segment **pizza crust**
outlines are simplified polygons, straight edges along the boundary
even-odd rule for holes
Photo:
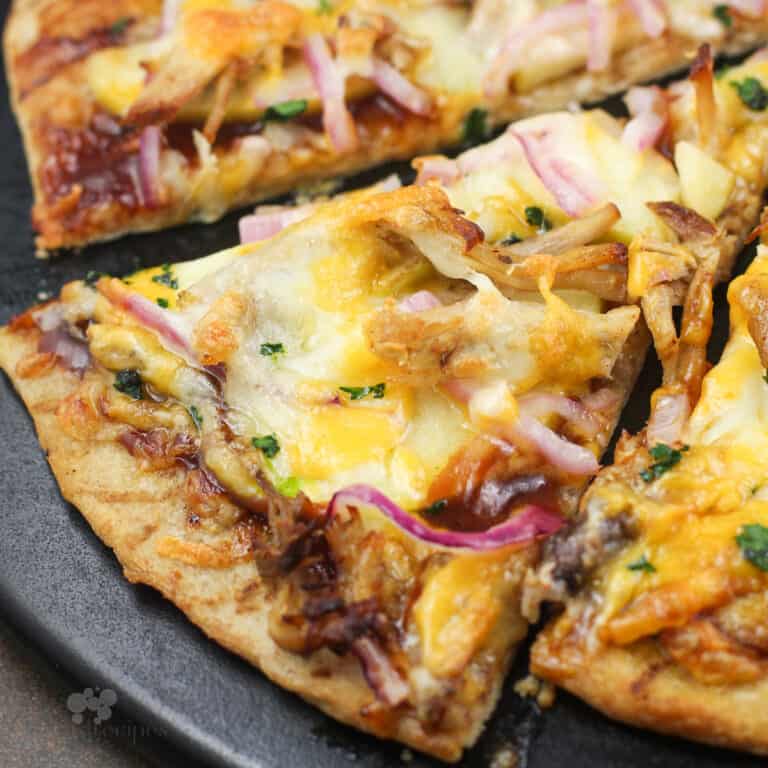
[[[610,717],[637,726],[710,744],[768,755],[768,679],[751,684],[714,686],[701,683],[665,657],[652,640],[627,648],[600,646],[589,652],[581,648],[560,665],[557,651],[553,651],[556,624],[539,635],[531,651],[531,668],[534,674],[550,679]]]

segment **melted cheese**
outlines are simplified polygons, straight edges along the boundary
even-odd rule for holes
[[[680,462],[637,494],[625,484],[611,481],[599,486],[592,497],[608,517],[630,511],[641,535],[602,571],[597,582],[603,601],[601,622],[610,625],[613,618],[622,617],[622,623],[640,610],[641,599],[655,589],[668,595],[666,599],[704,608],[720,604],[723,594],[743,583],[768,585],[768,576],[745,559],[735,540],[742,526],[752,523],[768,524],[768,383],[743,312],[737,305],[731,311],[732,335],[719,363],[705,377],[700,398],[682,439],[689,447]],[[640,614],[629,638],[656,631],[653,617]],[[768,274],[768,253],[761,246],[761,253],[747,274]],[[631,571],[628,566],[643,556],[653,564],[655,572]],[[683,610],[679,623],[688,620]]]

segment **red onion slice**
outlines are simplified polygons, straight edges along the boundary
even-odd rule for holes
[[[409,535],[422,541],[446,547],[483,551],[496,549],[514,544],[525,544],[543,536],[551,535],[565,523],[559,515],[536,505],[527,505],[512,518],[483,532],[464,532],[435,529],[427,526],[417,517],[405,511],[376,489],[365,484],[356,484],[338,491],[331,500],[327,509],[328,516],[333,517],[346,507],[373,506]]]
[[[162,132],[160,126],[148,126],[142,130],[140,137],[139,166],[139,178],[144,204],[147,208],[154,208],[161,204],[163,195],[159,164],[160,158]]]
[[[539,419],[551,413],[555,413],[574,425],[586,435],[592,436],[599,430],[600,424],[590,411],[579,401],[565,396],[552,393],[530,393],[519,398],[518,405],[521,413]]]
[[[277,234],[290,225],[303,220],[310,216],[316,206],[308,204],[298,206],[284,205],[270,205],[257,207],[254,213],[241,218],[238,223],[240,238],[241,243],[259,242],[267,239]]]
[[[517,420],[509,432],[510,439],[516,443],[521,441],[534,447],[552,464],[568,474],[580,476],[587,476],[595,474],[599,469],[599,464],[593,453],[584,447],[571,442],[560,436],[533,417],[524,413],[520,413]]]
[[[416,86],[394,67],[378,57],[373,58],[373,80],[383,93],[387,95],[397,103],[416,115],[427,116],[433,111],[433,101],[430,94]]]
[[[660,443],[671,445],[680,441],[684,427],[690,414],[690,405],[687,395],[683,393],[664,394],[657,398],[646,430],[646,440],[648,445],[654,445]]]
[[[599,201],[601,195],[597,189],[598,185],[594,178],[587,178],[586,173],[567,158],[561,156],[550,131],[543,129],[524,131],[513,130],[511,132],[521,144],[529,164],[544,185],[555,198],[559,206],[569,215],[578,217]]]
[[[74,337],[70,332],[65,322],[60,322],[57,326],[44,331],[39,339],[37,350],[41,352],[53,354],[60,363],[69,369],[77,373],[81,373],[89,366],[91,358],[87,343],[83,340]]]
[[[622,136],[622,142],[627,146],[637,151],[644,151],[653,147],[660,141],[668,124],[669,114],[669,105],[665,94],[658,86],[649,87],[635,87],[630,90],[625,97],[625,102],[633,118],[625,126]]]
[[[667,21],[664,6],[662,0],[628,0],[630,7],[639,20],[646,34],[652,38],[657,38],[665,33],[667,26]]]
[[[564,33],[577,26],[586,27],[588,23],[587,9],[584,0],[572,0],[564,5],[542,12],[529,22],[516,29],[507,38],[493,61],[485,79],[484,88],[486,95],[491,98],[503,96],[507,92],[509,78],[523,65],[527,47],[541,37],[551,34]]]
[[[599,72],[604,71],[609,67],[614,47],[618,18],[616,9],[608,6],[601,0],[587,0],[590,50],[588,54],[587,69],[591,72]]]
[[[397,306],[398,310],[409,313],[426,311],[443,305],[440,299],[431,292],[427,290],[422,290],[408,296],[399,302]]]
[[[764,15],[766,11],[766,0],[730,0],[727,4],[730,9],[743,16],[757,19]]]
[[[358,139],[353,118],[345,104],[345,75],[333,58],[327,42],[322,34],[316,33],[307,37],[304,44],[304,57],[323,105],[323,126],[334,148],[340,153],[352,152],[358,145]]]
[[[362,635],[352,643],[351,650],[359,659],[365,679],[378,698],[389,707],[396,707],[407,699],[409,692],[409,688],[384,651],[373,639]]]
[[[420,158],[414,161],[414,165],[418,172],[417,177],[414,183],[417,185],[423,185],[432,180],[437,180],[440,184],[448,186],[452,184],[460,178],[461,172],[456,161],[443,156],[436,155]]]
[[[164,0],[162,10],[160,32],[160,36],[170,33],[174,28],[179,16],[183,0]]]

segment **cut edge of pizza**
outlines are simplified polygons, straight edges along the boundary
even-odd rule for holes
[[[711,291],[692,289],[686,305],[676,375],[665,375],[665,384],[654,395],[648,429],[634,437],[624,436],[617,447],[615,464],[600,473],[584,497],[579,521],[571,531],[548,540],[542,564],[527,576],[525,600],[528,617],[534,620],[544,600],[559,603],[564,609],[537,637],[531,655],[531,672],[568,690],[611,717],[665,733],[760,754],[768,754],[766,706],[768,699],[768,591],[768,503],[765,491],[768,448],[768,331],[768,247],[760,245],[754,262],[729,287],[731,334],[718,363],[701,380],[681,377],[691,354],[685,337],[708,336],[711,323]],[[687,391],[693,410],[679,407],[681,391]]]
[[[121,0],[105,6],[93,1],[61,4],[15,0],[5,31],[5,57],[14,107],[23,135],[35,196],[33,219],[41,250],[77,246],[130,232],[157,229],[190,220],[212,221],[233,208],[395,159],[405,159],[465,140],[482,141],[491,127],[531,114],[591,101],[682,68],[700,42],[708,41],[718,53],[743,53],[765,41],[768,30],[768,10],[762,2],[732,3],[717,15],[705,0],[562,3],[545,9],[487,0],[466,6],[375,2],[359,5],[268,0],[247,8],[223,8],[219,4]]]
[[[728,269],[757,214],[763,179],[763,112],[746,104],[735,85],[714,80],[709,52],[703,49],[693,78],[664,93],[657,88],[636,92],[654,106],[629,123],[596,111],[548,115],[516,124],[505,135],[452,161],[434,156],[418,162],[421,184],[396,189],[396,183],[314,203],[283,228],[286,211],[259,211],[245,229],[253,241],[194,262],[168,264],[119,279],[95,274],[65,286],[59,299],[23,313],[1,332],[0,362],[27,404],[64,496],[77,506],[120,559],[129,578],[156,586],[212,637],[257,665],[270,677],[341,720],[451,761],[476,740],[495,703],[512,653],[527,631],[519,600],[524,574],[537,558],[538,542],[571,514],[615,427],[648,347],[637,299],[652,288],[663,293],[662,309],[642,307],[656,337],[690,281]],[[740,86],[764,65],[759,57],[730,74]],[[279,214],[276,236],[263,225],[267,214]],[[677,168],[661,150],[670,141]],[[721,117],[712,133],[712,110]]]

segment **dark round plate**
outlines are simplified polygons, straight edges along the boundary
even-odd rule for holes
[[[31,421],[5,376],[0,381],[0,610],[85,686],[114,689],[119,707],[193,756],[212,765],[243,768],[285,768],[289,766],[383,768],[406,760],[410,766],[437,766],[436,762],[340,726],[292,695],[271,684],[255,669],[207,639],[175,607],[149,588],[128,584],[110,550],[101,544],[75,509],[63,501],[36,439]],[[463,766],[488,766],[500,750],[512,749],[518,756],[517,768],[567,765],[572,768],[677,766],[695,768],[761,765],[756,759],[642,732],[611,722],[570,696],[559,693],[554,707],[544,713],[512,692],[512,682],[526,674],[527,654],[521,653],[501,702],[478,745],[464,758]],[[236,242],[236,216],[212,226],[192,226],[92,247],[87,252],[49,261],[34,260],[29,215],[31,198],[20,140],[4,94],[0,92],[0,167],[4,171],[0,191],[0,323],[90,269],[122,275],[140,267],[201,256]],[[648,395],[659,379],[656,365],[648,365],[623,424],[634,430],[643,424]],[[722,288],[718,294],[716,346],[721,345],[728,328]]]

